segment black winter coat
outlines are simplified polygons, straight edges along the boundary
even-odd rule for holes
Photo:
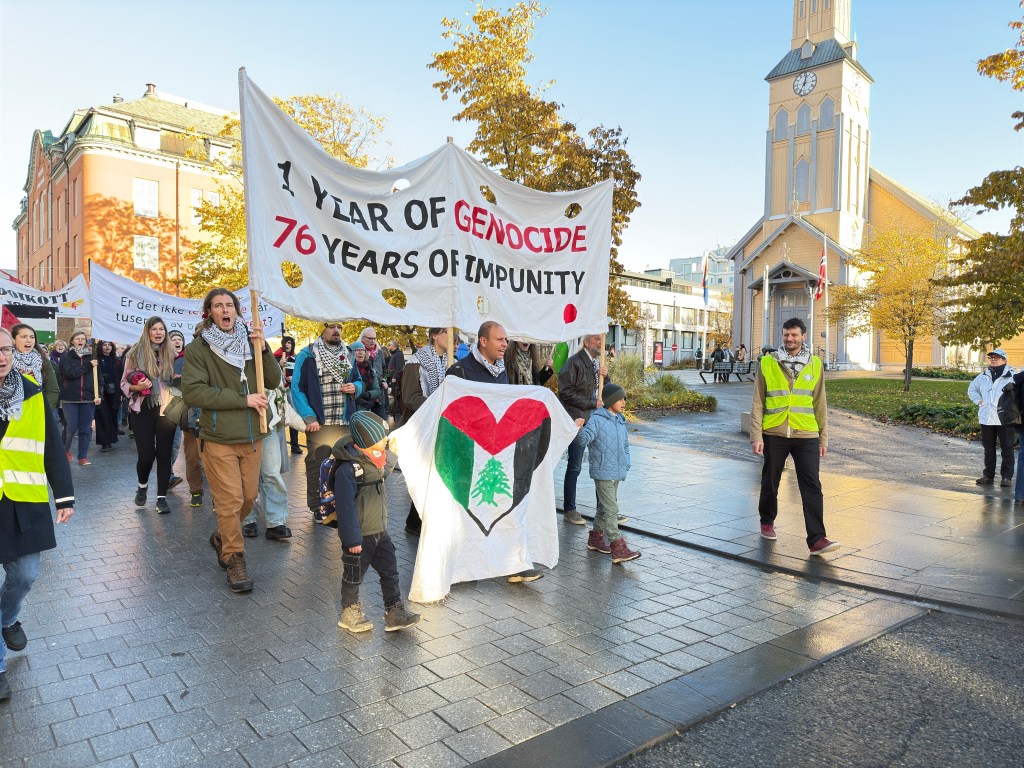
[[[59,366],[61,384],[60,397],[61,401],[72,402],[93,402],[96,396],[93,385],[92,364],[93,357],[91,353],[87,353],[80,358],[74,351],[69,350],[62,355]]]

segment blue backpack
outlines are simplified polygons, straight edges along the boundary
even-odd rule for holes
[[[321,462],[319,474],[319,493],[320,503],[314,514],[315,522],[334,528],[338,528],[334,486],[336,475],[341,462],[332,455]],[[383,484],[383,479],[373,483],[363,483],[364,470],[358,461],[353,460],[348,462],[352,465],[358,487],[357,493],[362,493],[364,487],[369,486],[377,487]]]

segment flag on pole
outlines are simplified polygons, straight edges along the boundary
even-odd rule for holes
[[[703,269],[702,283],[703,295],[703,299],[705,306],[707,306],[709,297],[708,290],[708,254],[705,254]]]
[[[823,246],[822,254],[819,269],[819,277],[815,297],[815,301],[820,300],[825,293],[827,281],[827,257],[826,248]]]

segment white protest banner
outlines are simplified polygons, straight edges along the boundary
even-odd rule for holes
[[[555,463],[579,431],[554,394],[544,387],[483,384],[449,375],[403,427],[392,434],[410,495],[424,518],[410,592],[410,601],[432,602],[445,598],[453,583],[508,575],[532,568],[535,562],[553,568],[559,559],[553,483]]]
[[[88,287],[84,275],[78,275],[62,288],[51,292],[41,291],[13,281],[0,279],[0,305],[25,305],[51,308],[64,317],[89,317],[91,312]]]
[[[360,318],[386,325],[454,326],[473,331],[486,319],[501,322],[510,337],[550,342],[606,331],[613,183],[610,179],[580,191],[544,193],[510,182],[479,164],[471,155],[451,143],[404,167],[379,172],[356,168],[330,156],[248,78],[243,68],[239,74],[242,139],[250,281],[263,297],[291,314],[319,321]],[[281,265],[298,264],[303,279],[297,288],[289,287]],[[393,288],[405,294],[405,308],[390,305],[383,294]]]
[[[133,343],[140,338],[145,321],[155,314],[163,319],[168,332],[176,329],[182,331],[187,342],[191,341],[194,327],[201,319],[202,300],[181,298],[159,292],[116,274],[93,262],[90,267],[90,291],[94,310],[92,316],[92,334],[95,338],[123,343]],[[274,335],[280,330],[285,314],[279,309],[261,301],[259,309],[266,335]],[[251,318],[249,289],[245,288],[235,292],[241,304],[243,318],[249,324]]]

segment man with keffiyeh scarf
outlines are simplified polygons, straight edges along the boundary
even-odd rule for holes
[[[750,437],[753,453],[764,457],[759,505],[760,535],[767,540],[777,540],[774,524],[778,510],[778,488],[787,456],[793,456],[803,508],[807,544],[811,555],[820,555],[841,546],[827,538],[823,518],[823,497],[819,476],[820,459],[827,454],[826,401],[822,363],[806,346],[806,326],[800,318],[791,318],[783,324],[783,348],[761,358],[756,377],[751,413]]]
[[[186,347],[182,381],[183,398],[188,406],[202,409],[199,424],[202,457],[216,510],[218,530],[211,535],[210,542],[217,554],[219,564],[226,570],[230,589],[235,592],[251,591],[253,584],[246,567],[242,522],[253,508],[258,490],[263,440],[268,434],[261,433],[259,416],[268,406],[268,395],[258,393],[254,354],[262,353],[264,387],[267,392],[276,389],[281,382],[281,370],[260,330],[249,331],[240,319],[240,304],[234,294],[223,288],[214,288],[204,298],[202,332]]]
[[[0,623],[3,641],[0,645],[0,701],[9,699],[13,693],[5,677],[7,650],[21,651],[26,647],[28,640],[18,618],[23,601],[39,573],[41,552],[57,546],[51,514],[47,484],[53,488],[57,523],[65,523],[72,518],[74,502],[71,474],[57,423],[50,408],[45,403],[40,385],[12,369],[14,342],[7,329],[0,329],[0,438],[5,438],[0,449],[0,472],[6,478],[0,491],[0,559],[5,575],[0,591]]]

